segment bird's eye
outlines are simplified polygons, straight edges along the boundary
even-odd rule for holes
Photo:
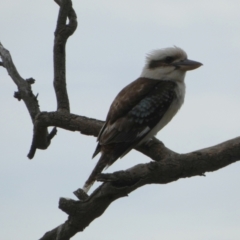
[[[170,56],[167,56],[165,59],[165,63],[168,63],[169,64],[173,62],[174,60],[174,58]]]

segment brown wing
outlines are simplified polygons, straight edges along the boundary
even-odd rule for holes
[[[98,138],[99,144],[94,154],[94,156],[99,152],[101,148],[106,149],[111,147],[114,151],[114,161],[121,156],[125,154],[141,141],[160,120],[169,107],[175,94],[174,88],[176,84],[170,81],[163,81],[140,78],[129,85],[122,90],[115,99],[110,108],[106,122],[101,131]]]
[[[110,122],[111,123],[115,122],[117,119],[126,114],[145,96],[160,82],[158,80],[143,78],[138,78],[138,79],[134,81],[121,90],[114,100],[110,107],[106,120]]]
[[[155,85],[157,85],[159,81],[157,80],[153,80],[145,78],[138,78],[138,79],[134,81],[121,90],[114,100],[111,105],[104,125],[100,132],[97,140],[100,140],[102,133],[104,130],[107,124],[111,124],[113,123],[118,119],[127,114],[137,103],[153,89]]]

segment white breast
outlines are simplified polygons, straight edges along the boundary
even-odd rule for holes
[[[169,122],[176,114],[182,105],[184,101],[185,93],[185,83],[183,82],[177,82],[176,81],[177,85],[175,89],[176,94],[176,98],[175,98],[167,111],[159,122],[146,136],[140,143],[141,145],[141,143],[149,140],[161,130],[165,125],[169,123]]]

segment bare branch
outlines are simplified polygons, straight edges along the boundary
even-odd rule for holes
[[[54,82],[55,90],[57,98],[58,105],[57,109],[60,110],[69,112],[70,109],[66,87],[65,70],[65,45],[67,40],[69,36],[73,34],[77,26],[76,15],[72,7],[72,4],[70,0],[64,0],[60,1],[55,1],[61,4],[55,35],[54,54]],[[30,114],[32,121],[34,124],[34,131],[33,138],[30,151],[28,155],[29,159],[33,158],[37,148],[40,149],[47,149],[50,144],[50,140],[54,137],[56,132],[56,128],[52,133],[48,134],[47,127],[39,127],[35,122],[35,117],[40,113],[40,109],[38,104],[37,97],[32,92],[31,85],[36,81],[32,78],[25,80],[21,77],[16,68],[13,62],[9,51],[4,48],[0,42],[0,54],[2,61],[0,65],[5,67],[12,79],[18,87],[18,91],[14,95],[20,102],[21,98],[25,103]],[[67,16],[69,19],[69,24],[66,24]]]
[[[37,115],[35,119],[34,126],[34,131],[32,143],[30,150],[28,154],[28,158],[31,159],[33,158],[36,150],[36,148],[43,149],[47,149],[51,142],[50,140],[55,136],[54,132],[47,134],[47,128],[51,126],[58,127],[68,130],[73,131],[78,131],[83,134],[93,136],[97,136],[103,124],[103,121],[101,121],[89,118],[76,115],[61,111],[62,112],[42,112]]]
[[[0,55],[2,59],[3,63],[3,65],[6,69],[8,73],[16,85],[17,85],[18,89],[17,95],[18,95],[17,99],[20,100],[21,98],[24,102],[27,108],[32,120],[32,122],[34,122],[35,116],[40,112],[40,108],[39,107],[38,102],[33,93],[31,88],[31,84],[23,79],[18,72],[13,62],[10,54],[8,50],[4,48],[2,44],[0,42]]]
[[[48,135],[48,131],[46,127],[34,127],[34,131],[33,138],[30,150],[27,156],[30,159],[32,159],[34,156],[37,148],[42,150],[47,149],[51,142],[51,139],[55,136],[57,132],[57,128],[55,126],[52,130]]]
[[[72,131],[78,131],[82,134],[90,136],[94,136],[97,137],[100,130],[103,125],[104,121],[102,121],[73,114],[65,112],[42,112],[36,116],[34,127],[34,139],[45,139],[42,134],[47,127],[54,126],[67,130]],[[165,147],[163,143],[154,137],[152,140],[146,144],[142,144],[141,146],[136,147],[136,150],[139,151],[154,160],[159,161],[167,157],[175,157],[176,153]],[[43,141],[43,144],[38,143],[38,146],[44,146],[48,143]]]
[[[173,158],[178,154],[169,149],[159,140],[155,138],[152,139],[152,140],[148,142],[136,147],[135,149],[140,152],[149,157],[153,160],[156,161],[160,161],[163,159],[171,157]]]
[[[77,18],[75,12],[72,7],[72,2],[69,0],[55,1],[55,2],[60,5],[59,14],[56,28],[55,32],[54,49],[54,85],[57,101],[57,110],[63,112],[70,113],[70,106],[67,92],[66,83],[66,69],[65,58],[66,60],[65,51],[65,47],[68,37],[73,34],[77,27]],[[33,138],[30,150],[27,156],[31,160],[34,156],[37,148],[40,149],[47,149],[52,141],[50,141],[56,134],[56,128],[52,133],[48,134],[47,126],[42,126],[38,121],[34,121],[34,131]],[[66,24],[67,20],[67,16],[69,19],[69,24]],[[31,85],[33,82],[31,80]]]
[[[49,134],[47,138],[48,138],[48,141],[52,141],[51,140],[57,133],[57,129],[55,126]]]
[[[35,124],[35,128],[41,127],[41,128],[45,127],[46,128],[50,126],[55,126],[66,130],[73,131],[78,131],[83,134],[86,135],[93,136],[97,137],[100,130],[104,122],[102,121],[74,114],[63,112],[42,112],[36,117]]]
[[[65,49],[66,43],[69,36],[73,34],[77,27],[77,23],[75,11],[73,9],[71,0],[63,0],[61,1],[56,1],[60,6],[59,14],[56,28],[55,32],[54,49],[54,85],[57,101],[57,111],[63,111],[70,112],[70,106],[67,92],[66,83],[66,67],[65,60],[66,62]],[[66,26],[67,16],[69,19],[69,24]]]
[[[35,118],[40,112],[40,110],[37,99],[37,96],[34,95],[30,86],[36,81],[32,78],[25,80],[21,77],[16,68],[13,62],[9,51],[3,47],[3,46],[0,42],[0,55],[3,61],[3,64],[7,71],[10,76],[18,88],[18,91],[14,93],[14,97],[20,100],[18,101],[23,100],[27,108],[32,120],[32,121],[34,125],[35,119]],[[49,145],[49,141],[47,141],[48,133],[47,128],[46,128],[40,133],[41,138],[37,141],[34,140],[32,143],[30,153],[27,155],[30,156],[30,160],[33,157],[36,150],[38,148],[46,149]]]
[[[59,239],[68,239],[76,234],[76,233],[84,230],[93,220],[102,215],[111,203],[119,198],[126,196],[134,190],[147,184],[154,184],[152,183],[164,184],[172,182],[182,178],[197,176],[203,176],[203,173],[215,171],[239,160],[240,160],[240,137],[238,137],[215,146],[186,154],[175,154],[174,157],[168,157],[159,162],[151,162],[147,164],[139,164],[125,171],[121,171],[110,174],[100,174],[98,179],[105,182],[99,187],[84,201],[77,201],[69,199],[61,198],[59,202],[59,208],[69,215],[68,221],[61,225],[61,231],[59,231],[59,227],[54,229],[43,236],[40,240],[53,240],[58,235]],[[69,238],[64,238],[64,236],[68,236]]]

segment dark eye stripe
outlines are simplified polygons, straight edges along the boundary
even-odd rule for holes
[[[148,68],[151,69],[153,69],[159,67],[163,66],[161,67],[167,66],[173,62],[175,60],[174,57],[168,56],[164,59],[162,60],[154,60],[150,61]]]
[[[174,58],[170,56],[167,56],[164,61],[164,62],[169,64],[173,62],[174,60]]]

